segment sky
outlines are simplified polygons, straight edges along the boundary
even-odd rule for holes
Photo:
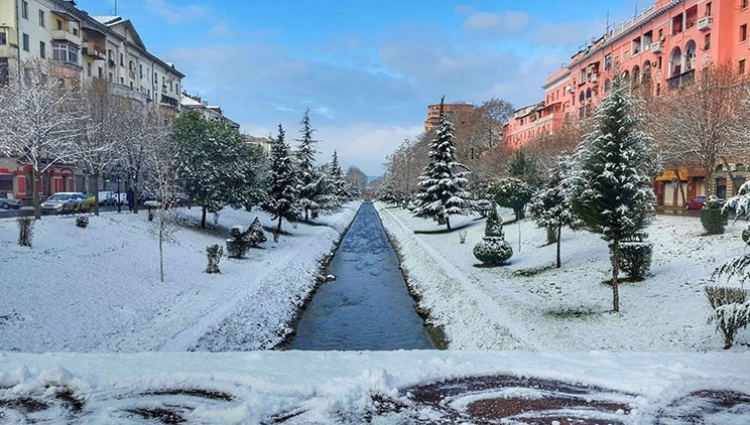
[[[422,132],[428,104],[438,103],[443,95],[447,102],[472,102],[477,105],[496,96],[519,108],[544,99],[542,85],[547,76],[565,64],[580,46],[603,34],[607,28],[631,18],[637,10],[653,5],[651,1],[553,0],[530,2],[487,0],[409,0],[351,1],[329,0],[231,0],[207,2],[192,0],[79,0],[76,4],[91,15],[119,15],[132,21],[149,51],[184,72],[183,89],[223,108],[227,117],[241,124],[243,132],[258,136],[275,135],[278,124],[282,124],[292,145],[296,145],[300,119],[307,108],[319,143],[318,163],[328,161],[335,149],[344,170],[353,165],[372,176],[382,174],[387,155],[406,139],[413,139]]]

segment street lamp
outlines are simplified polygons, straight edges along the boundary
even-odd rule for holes
[[[121,198],[120,186],[122,179],[121,177],[123,169],[121,163],[117,162],[113,168],[113,174],[115,175],[117,184],[117,212],[121,214],[121,203],[122,205]]]

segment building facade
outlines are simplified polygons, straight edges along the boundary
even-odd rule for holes
[[[644,87],[655,96],[660,96],[693,83],[703,69],[712,64],[730,63],[740,75],[750,72],[750,34],[748,30],[750,11],[748,0],[658,0],[639,14],[608,32],[572,56],[571,60],[565,67],[549,76],[544,84],[545,100],[532,109],[521,109],[506,127],[504,142],[514,146],[520,146],[531,141],[535,135],[556,131],[565,121],[590,117],[596,107],[607,94],[616,72],[628,79],[633,87]],[[655,187],[659,203],[666,206],[683,206],[683,198],[677,194],[684,192],[687,199],[706,193],[706,185],[712,185],[718,197],[731,196],[748,173],[746,165],[738,164],[733,167],[734,181],[728,181],[726,171],[718,167],[714,182],[705,182],[705,171],[682,168],[677,173],[670,171],[658,177]]]
[[[428,105],[428,111],[427,118],[424,124],[425,131],[428,132],[438,127],[440,119],[440,110],[441,104]],[[443,109],[444,113],[449,116],[459,114],[463,112],[469,112],[475,108],[472,102],[459,102],[457,103],[443,103]]]
[[[149,52],[131,22],[118,16],[93,17],[76,7],[75,0],[0,0],[0,83],[7,83],[12,72],[16,72],[20,63],[32,59],[47,59],[53,71],[62,78],[82,87],[96,78],[108,82],[113,93],[143,102],[159,112],[167,125],[179,114],[182,74],[173,65],[162,60]],[[0,158],[0,196],[10,196],[20,199],[30,199],[32,190],[26,183],[30,181],[30,167],[12,158]],[[84,190],[84,178],[74,164],[58,164],[40,177],[40,187],[36,189],[44,196],[61,191]]]
[[[198,96],[193,96],[186,93],[181,93],[181,111],[186,111],[196,110],[200,112],[206,120],[222,122],[237,130],[239,132],[240,128],[240,124],[230,119],[224,115],[221,106],[211,106],[209,103]]]

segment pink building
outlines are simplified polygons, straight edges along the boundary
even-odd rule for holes
[[[533,139],[534,135],[556,130],[567,119],[578,119],[590,116],[609,90],[613,76],[618,72],[631,80],[634,88],[648,81],[654,95],[658,96],[692,83],[698,75],[696,69],[700,70],[712,63],[722,64],[730,62],[741,75],[749,71],[750,45],[748,26],[750,19],[749,0],[656,0],[653,5],[609,32],[573,56],[569,64],[547,78],[544,86],[546,99],[531,110],[527,108],[520,110],[507,126],[503,141],[512,146],[521,146]],[[721,196],[744,181],[744,174],[734,182],[726,182],[726,176],[718,173],[716,182],[705,182],[700,170],[681,170],[679,176],[667,173],[659,178],[655,187],[660,204],[680,206],[683,200],[677,197],[679,184],[683,184],[689,198],[705,193],[705,184],[716,184],[716,194]]]

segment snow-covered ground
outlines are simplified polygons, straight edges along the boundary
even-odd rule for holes
[[[747,346],[750,330],[741,331],[735,349],[721,351],[722,341],[707,320],[710,311],[701,289],[715,267],[744,251],[738,236],[743,225],[730,226],[726,235],[704,237],[697,218],[660,216],[648,231],[655,245],[652,273],[645,281],[621,286],[621,314],[611,314],[611,289],[600,282],[608,278],[607,245],[594,234],[563,231],[563,267],[523,278],[514,272],[552,265],[555,247],[542,247],[546,235],[527,221],[521,223],[521,252],[517,224],[504,228],[515,252],[509,267],[477,268],[470,250],[483,234],[483,221],[467,218],[451,220],[454,225],[468,224],[466,244],[460,244],[458,232],[444,234],[414,233],[441,229],[432,221],[412,218],[408,212],[377,205],[386,228],[398,241],[411,282],[450,340],[450,351],[338,352],[174,352],[190,350],[252,350],[276,345],[299,304],[310,290],[319,259],[328,253],[357,210],[354,203],[339,215],[318,219],[322,226],[284,225],[290,234],[249,253],[247,260],[221,260],[221,275],[206,275],[206,246],[222,242],[231,225],[248,225],[257,214],[268,227],[271,220],[262,213],[225,211],[219,216],[220,231],[180,230],[165,249],[166,283],[159,282],[157,244],[147,231],[146,215],[105,213],[84,229],[75,228],[73,217],[47,217],[36,223],[33,249],[16,247],[16,221],[0,218],[0,417],[0,423],[73,423],[96,424],[165,423],[229,424],[278,423],[298,424],[359,423],[474,423],[475,409],[487,400],[570,401],[579,408],[549,408],[536,423],[565,423],[550,418],[571,417],[615,424],[749,424],[750,416],[750,357]],[[436,402],[422,386],[460,377],[516,377],[493,385],[450,393],[460,385],[446,384]],[[186,212],[191,220],[198,220],[198,209]]]
[[[484,221],[469,217],[452,218],[453,227],[468,225],[465,244],[460,244],[458,231],[447,233],[433,233],[444,228],[432,221],[413,217],[408,211],[379,204],[378,208],[384,225],[398,242],[405,255],[404,265],[415,289],[423,295],[422,306],[432,311],[434,323],[443,326],[453,349],[500,349],[584,351],[591,350],[635,351],[721,351],[723,340],[708,321],[711,310],[703,291],[716,267],[744,252],[744,245],[740,238],[745,222],[730,223],[724,235],[702,236],[703,231],[698,217],[659,215],[648,229],[649,239],[654,245],[651,273],[642,283],[623,283],[620,287],[620,313],[612,314],[612,288],[602,282],[612,277],[607,244],[598,235],[587,232],[562,229],[562,268],[554,269],[556,245],[546,246],[546,232],[527,219],[504,227],[506,239],[515,251],[507,266],[491,268],[474,267],[480,262],[472,255],[472,247],[483,237]],[[740,331],[734,351],[748,353],[749,329]],[[520,271],[542,270],[532,276],[521,276]],[[505,221],[512,218],[511,210],[503,210]],[[727,285],[738,285],[737,282],[720,282]]]

